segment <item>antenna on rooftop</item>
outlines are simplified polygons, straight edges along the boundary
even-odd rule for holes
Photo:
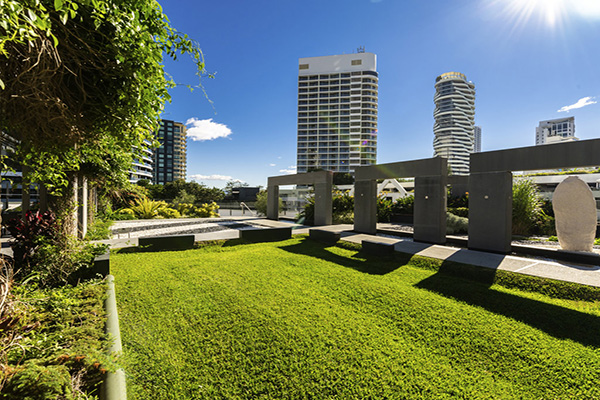
[[[357,53],[365,53],[365,47],[363,46],[359,46],[357,49]]]

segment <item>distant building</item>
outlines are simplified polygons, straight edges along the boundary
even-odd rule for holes
[[[552,120],[540,121],[539,125],[536,129],[536,145],[539,145],[580,140],[575,135],[575,126],[574,117],[568,117]]]
[[[299,58],[298,95],[298,125],[297,172],[302,173],[317,169],[354,173],[355,167],[376,164],[377,142],[378,88],[378,74],[376,70],[376,54],[361,52],[353,54],[303,58]]]
[[[481,152],[481,135],[482,131],[480,126],[474,126],[474,153],[478,153]]]
[[[129,182],[136,183],[140,180],[147,180],[153,183],[154,161],[154,152],[149,148],[144,148],[141,152],[138,157],[134,158],[131,169],[129,172]],[[150,141],[146,143],[150,146]]]
[[[435,107],[434,116],[435,120],[434,127],[434,133],[435,137],[433,142],[434,156],[439,156],[447,158],[450,171],[455,175],[467,175],[469,171],[470,154],[474,152],[475,141],[474,136],[475,92],[475,87],[473,83],[468,81],[464,74],[456,72],[448,72],[437,77],[435,85],[436,91],[434,98]]]
[[[172,181],[186,178],[186,157],[187,149],[186,126],[181,123],[169,120],[161,120],[161,124],[157,134],[157,139],[161,146],[154,151],[154,184],[165,184]]]

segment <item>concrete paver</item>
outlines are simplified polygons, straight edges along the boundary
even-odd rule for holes
[[[371,235],[352,232],[353,225],[333,225],[317,227],[321,229],[341,233],[342,240],[357,243],[367,240],[394,245],[395,250],[400,252],[467,264],[482,267],[581,284],[600,287],[600,266],[589,266],[538,258],[533,258],[482,252],[455,247],[413,242],[411,238],[392,237],[388,235]],[[308,234],[311,227],[284,220],[276,221],[247,215],[230,217],[226,219],[251,223],[258,226],[271,227],[288,227],[293,224],[293,234]],[[221,231],[195,234],[195,241],[235,239],[239,237],[239,230],[225,230]],[[114,239],[100,242],[111,244],[111,248],[116,248],[137,245],[137,237],[128,239]]]

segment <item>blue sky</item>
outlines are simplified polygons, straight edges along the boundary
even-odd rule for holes
[[[215,79],[203,79],[202,84],[210,103],[201,90],[190,91],[182,86],[172,89],[172,102],[166,105],[163,118],[182,122],[195,121],[198,127],[189,131],[199,140],[188,139],[188,178],[221,188],[230,179],[266,186],[267,177],[286,173],[296,165],[297,82],[298,58],[353,53],[360,46],[377,55],[379,82],[378,164],[431,157],[433,153],[433,102],[435,78],[446,71],[463,72],[477,87],[475,124],[482,126],[482,151],[535,145],[535,128],[540,120],[575,116],[576,134],[580,139],[600,138],[600,46],[600,0],[304,0],[205,1],[183,0],[159,0],[174,27],[198,41],[204,53],[207,70],[215,75]],[[165,68],[178,84],[196,84],[195,69],[191,61],[181,57],[176,61],[166,61]],[[561,108],[576,105],[568,111],[558,112]]]

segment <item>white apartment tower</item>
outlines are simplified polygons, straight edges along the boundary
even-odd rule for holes
[[[540,121],[539,125],[536,129],[536,145],[541,145],[569,141],[580,140],[574,136],[575,130],[575,126],[574,117],[568,117],[552,120]]]
[[[360,52],[353,54],[303,58],[299,58],[298,95],[298,124],[297,173],[309,172],[314,169],[323,169],[332,171],[353,173],[355,167],[376,164],[377,141],[378,77],[376,70],[376,55],[372,53]]]
[[[474,126],[474,152],[477,153],[481,152],[481,135],[482,131],[480,126]]]
[[[464,74],[456,72],[448,72],[437,77],[435,85],[436,91],[434,98],[435,107],[434,116],[435,120],[434,127],[434,156],[439,156],[447,158],[451,173],[455,175],[468,175],[470,154],[474,152],[475,139],[474,134],[475,94],[475,87],[473,83],[468,81]]]

